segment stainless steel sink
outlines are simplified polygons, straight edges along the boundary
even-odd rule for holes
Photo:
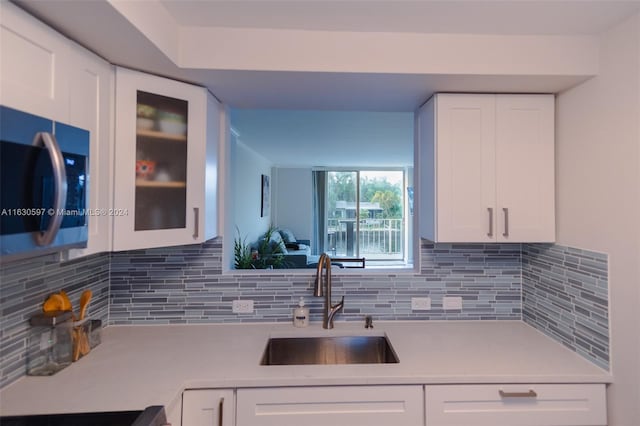
[[[260,365],[295,365],[318,364],[376,364],[399,363],[398,358],[388,339],[383,336],[338,336],[332,337],[284,338],[269,338]]]

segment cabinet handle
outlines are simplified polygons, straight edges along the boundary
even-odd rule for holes
[[[493,208],[489,207],[487,209],[489,213],[489,231],[487,234],[488,237],[493,237]]]
[[[533,390],[529,390],[528,392],[506,392],[502,390],[499,390],[499,394],[501,398],[535,398],[537,397],[537,393]]]
[[[195,207],[194,210],[194,223],[195,221],[194,229],[193,239],[198,239],[199,237],[199,208]]]
[[[504,216],[505,230],[503,234],[501,234],[505,237],[508,237],[509,235],[509,217],[508,208],[503,208]]]
[[[224,397],[222,397],[219,402],[218,411],[218,426],[223,426],[223,413],[224,401]]]

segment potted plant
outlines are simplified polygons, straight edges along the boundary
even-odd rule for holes
[[[253,261],[250,245],[246,243],[246,237],[243,239],[241,239],[239,230],[236,226],[236,228],[238,235],[234,240],[234,269],[250,269],[254,268]]]
[[[271,238],[274,232],[276,232],[276,228],[271,225],[264,235],[264,237],[260,239],[257,250],[258,252],[258,257],[253,263],[256,269],[264,269],[273,268],[275,269],[282,268],[284,263],[284,257],[281,245],[271,240]]]
[[[256,249],[252,250],[251,245],[246,243],[246,238],[241,238],[239,230],[236,226],[238,235],[234,240],[234,269],[276,269],[284,267],[284,256],[281,246],[277,243],[271,240],[272,234],[276,231],[275,227],[271,226],[259,241]]]

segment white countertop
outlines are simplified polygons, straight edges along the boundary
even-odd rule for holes
[[[323,330],[318,322],[299,330],[288,323],[120,326],[111,326],[103,330],[102,344],[76,363],[50,377],[24,377],[0,391],[0,412],[4,415],[74,412],[135,410],[151,405],[177,406],[184,388],[206,388],[322,385],[425,384],[464,383],[607,383],[612,381],[611,375],[521,321],[394,321],[374,323],[375,329],[366,330],[360,322],[335,322],[335,330]],[[388,337],[400,360],[398,364],[271,366],[259,366],[268,337],[331,335],[384,335]]]

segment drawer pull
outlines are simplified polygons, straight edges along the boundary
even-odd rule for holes
[[[508,208],[503,208],[504,216],[504,225],[505,229],[503,234],[501,234],[505,237],[509,237],[509,213]]]
[[[535,398],[537,397],[537,393],[533,390],[529,390],[528,392],[506,392],[502,390],[499,390],[499,394],[501,398]]]
[[[194,213],[194,222],[195,222],[193,238],[196,239],[200,238],[199,237],[199,208],[195,207],[194,209],[193,207]]]
[[[223,426],[223,419],[224,401],[224,397],[220,398],[218,409],[218,426]]]
[[[490,208],[487,208],[489,215],[489,231],[487,234],[488,237],[493,237],[493,208],[489,207]]]

